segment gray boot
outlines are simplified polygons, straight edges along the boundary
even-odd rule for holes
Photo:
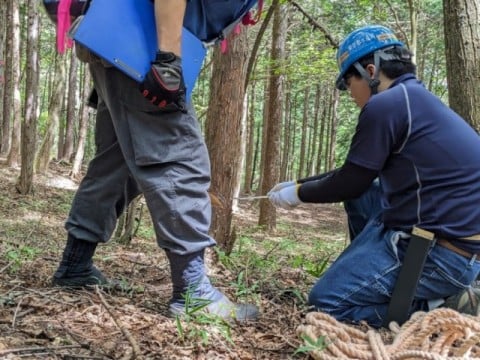
[[[259,312],[255,305],[247,304],[237,304],[232,302],[221,292],[213,286],[205,273],[204,258],[204,250],[200,251],[192,254],[180,255],[166,251],[170,264],[173,289],[173,293],[169,308],[171,315],[183,315],[201,310],[219,316],[228,321],[233,319],[240,321],[257,320]]]
[[[63,254],[61,262],[57,270],[53,275],[52,284],[56,286],[69,287],[82,287],[90,285],[104,285],[108,283],[108,281],[99,269],[97,269],[93,264],[92,260],[97,244],[87,241],[81,240],[69,235],[67,241]]]

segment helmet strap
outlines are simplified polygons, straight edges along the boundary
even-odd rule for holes
[[[359,73],[363,79],[367,81],[369,86],[371,90],[371,94],[374,95],[378,93],[378,86],[380,85],[379,74],[379,65],[380,59],[377,59],[376,53],[374,57],[375,67],[375,73],[373,78],[371,78],[371,77],[364,67],[363,68],[359,62],[354,63],[354,66]]]

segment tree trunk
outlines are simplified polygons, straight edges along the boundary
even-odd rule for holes
[[[19,165],[20,155],[21,100],[20,89],[20,68],[21,62],[13,59],[21,59],[20,46],[20,26],[19,3],[15,0],[10,0],[9,5],[11,20],[10,19],[11,32],[8,33],[10,46],[9,50],[9,59],[8,66],[11,68],[8,70],[9,76],[6,89],[8,89],[5,94],[5,102],[4,107],[8,117],[4,118],[9,120],[4,124],[6,128],[4,128],[4,136],[7,136],[6,141],[1,143],[6,145],[2,149],[2,153],[8,153],[7,164],[12,167],[16,167]],[[13,104],[13,114],[11,110]]]
[[[263,120],[260,125],[259,130],[259,154],[258,152],[259,157],[258,162],[259,160],[259,166],[258,183],[261,184],[263,180],[263,175],[264,171],[263,171],[265,159],[266,145],[267,123],[266,119],[268,119],[268,113],[269,105],[268,107],[269,98],[270,94],[269,93],[268,84],[265,80],[263,90],[263,99],[262,103],[263,109],[262,107]],[[260,184],[257,188],[257,195],[263,195],[263,190]]]
[[[269,86],[268,117],[266,119],[267,124],[265,153],[265,157],[261,187],[262,194],[266,194],[279,180],[280,158],[278,155],[280,152],[281,130],[281,124],[283,116],[283,88],[284,76],[280,70],[283,62],[286,56],[285,49],[287,33],[287,6],[273,3],[272,6],[275,6],[272,33],[272,46],[270,59],[271,63]],[[276,214],[275,207],[267,200],[262,200],[260,204],[259,225],[265,226],[267,230],[273,230],[276,226]]]
[[[247,123],[248,111],[249,107],[247,94],[245,92],[244,97],[243,109],[241,121],[240,144],[240,152],[239,156],[240,160],[239,167],[239,171],[237,171],[236,178],[234,184],[234,190],[233,192],[234,196],[232,204],[232,211],[236,213],[239,209],[239,201],[237,198],[240,193],[242,181],[242,170],[245,166],[246,157],[247,127]],[[232,239],[235,239],[235,236],[232,232]]]
[[[79,127],[79,135],[71,172],[70,174],[71,178],[78,178],[80,175],[81,166],[84,158],[85,150],[86,139],[88,131],[88,127],[90,118],[90,111],[88,106],[86,102],[92,90],[91,75],[89,71],[87,66],[83,66],[84,70],[82,99],[84,99],[81,106],[79,113],[80,114],[79,119],[80,122]]]
[[[255,115],[254,111],[255,99],[255,86],[253,86],[250,97],[250,101],[249,103],[250,109],[248,113],[248,118],[246,138],[245,171],[243,192],[247,194],[252,193],[252,186],[254,174],[254,162],[255,140]]]
[[[242,31],[239,35],[231,34],[228,38],[229,50],[223,55],[219,47],[215,48],[213,55],[213,66],[211,84],[210,97],[205,128],[206,143],[210,152],[212,173],[211,192],[223,201],[222,207],[214,208],[212,219],[211,234],[217,240],[218,246],[228,254],[232,250],[235,240],[232,236],[231,226],[232,216],[232,202],[237,178],[241,165],[240,155],[241,151],[241,124],[243,111],[245,90],[243,86],[238,86],[244,83],[246,74],[247,49],[246,32]]]
[[[52,151],[56,138],[61,115],[63,96],[65,90],[66,74],[65,68],[66,64],[65,60],[66,56],[57,54],[55,61],[54,78],[52,91],[48,109],[48,121],[44,139],[43,140],[36,157],[36,164],[35,168],[37,173],[45,173],[48,169],[49,164],[52,158]]]
[[[78,63],[79,63],[74,51],[70,51],[70,67],[68,81],[67,113],[66,119],[65,134],[62,155],[60,159],[69,163],[72,159],[74,150],[74,138],[76,118],[77,118],[76,113],[77,85],[77,77]]]
[[[478,131],[480,131],[480,52],[480,5],[478,0],[444,0],[444,16],[445,44],[447,64],[447,76],[449,92],[449,102],[450,106]]]
[[[6,19],[4,27],[5,33],[6,45],[4,49],[4,56],[0,59],[6,59],[2,65],[3,70],[2,73],[2,80],[0,84],[3,90],[2,97],[2,119],[1,123],[0,154],[4,155],[8,153],[10,146],[10,124],[12,115],[13,93],[13,71],[14,35],[13,8],[15,4],[13,0],[8,0],[6,3],[5,15],[4,19]]]
[[[33,190],[34,161],[36,142],[37,112],[37,98],[39,82],[39,69],[38,52],[39,40],[38,36],[39,32],[39,14],[38,7],[39,2],[36,0],[29,0],[27,5],[28,13],[28,25],[27,48],[26,56],[27,62],[25,96],[25,118],[22,124],[21,151],[21,157],[22,161],[20,175],[17,185],[17,190],[22,194],[28,194]]]
[[[285,113],[284,118],[283,133],[281,136],[283,144],[283,149],[281,153],[281,157],[280,172],[279,177],[280,181],[287,179],[287,171],[292,157],[290,152],[291,150],[291,143],[292,131],[291,127],[292,119],[292,113],[290,108],[291,102],[291,94],[287,92],[285,100]]]
[[[417,25],[418,21],[418,6],[416,1],[414,0],[408,0],[408,4],[410,23],[410,42],[409,40],[408,46],[410,50],[414,55],[412,59],[415,63],[417,51],[417,46],[418,40],[417,42],[418,34],[418,29]]]
[[[308,135],[308,129],[309,115],[308,111],[309,97],[309,87],[306,87],[304,91],[303,108],[302,124],[301,137],[300,149],[299,162],[299,167],[298,171],[297,178],[305,177],[305,172],[307,155]]]
[[[313,125],[312,134],[313,132],[312,139],[312,147],[309,161],[308,176],[315,175],[316,162],[318,150],[318,147],[321,142],[319,135],[319,119],[320,107],[321,89],[318,83],[316,86],[314,106]]]
[[[143,205],[140,201],[142,198],[141,194],[133,199],[117,221],[117,228],[115,232],[115,238],[117,242],[123,245],[130,245],[132,240],[136,233],[136,231],[141,222],[141,218],[143,213]]]
[[[7,26],[9,22],[7,14],[8,8],[8,2],[4,1],[5,5],[0,6],[0,19],[6,19],[0,25],[0,154],[2,147],[2,132],[4,122],[2,117],[3,111],[4,94],[5,88],[4,89],[5,81],[5,59],[6,49],[5,49]]]
[[[329,144],[330,144],[329,151],[329,170],[335,169],[336,155],[335,149],[336,145],[336,139],[338,119],[337,111],[338,107],[339,99],[339,90],[335,88],[333,99],[331,119],[330,137]]]
[[[329,100],[324,95],[322,102],[323,106],[322,115],[320,121],[320,125],[319,140],[317,158],[315,173],[318,174],[322,173],[322,164],[326,164],[323,160],[324,148],[325,130],[326,126],[326,122],[328,118],[327,113],[328,115],[328,106]],[[327,170],[325,166],[323,166],[325,171]]]

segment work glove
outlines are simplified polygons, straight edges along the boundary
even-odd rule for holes
[[[298,183],[294,180],[289,181],[281,182],[275,185],[267,194],[268,197],[271,193],[272,193],[280,190],[286,187],[292,186],[297,184]]]
[[[291,186],[286,186],[278,190],[274,191],[275,187],[267,194],[269,199],[275,207],[278,207],[289,210],[290,210],[302,203],[298,196],[298,190],[301,185],[299,184],[295,184]]]
[[[181,60],[182,59],[171,52],[158,51],[155,60],[152,64],[150,69],[139,87],[142,94],[148,101],[162,109],[168,111],[179,111],[186,112],[186,90],[183,77]]]

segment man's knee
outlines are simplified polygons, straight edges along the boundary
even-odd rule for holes
[[[312,288],[309,294],[308,300],[308,304],[314,307],[316,309],[314,310],[330,313],[332,309],[338,308],[337,303],[338,305],[338,298],[337,301],[333,292],[331,286],[330,289],[323,285],[320,279]]]

